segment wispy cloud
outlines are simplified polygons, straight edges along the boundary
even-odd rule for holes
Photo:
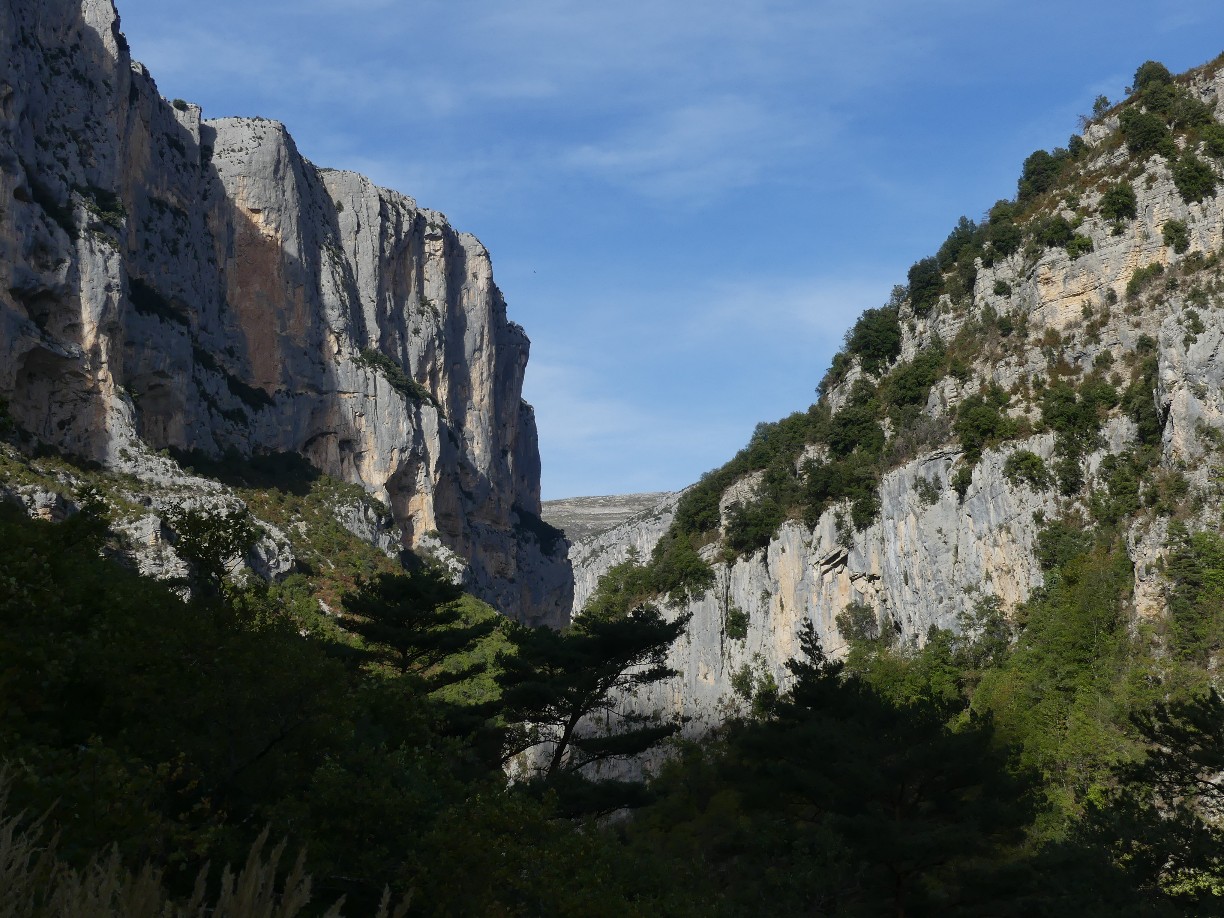
[[[715,97],[672,110],[653,112],[606,139],[577,146],[562,155],[562,163],[648,195],[671,199],[684,198],[705,202],[718,199],[729,191],[755,184],[772,164],[818,142],[812,131],[784,115],[771,111],[757,100],[736,96]],[[827,130],[832,124],[827,120],[823,123]]]

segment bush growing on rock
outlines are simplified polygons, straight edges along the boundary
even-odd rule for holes
[[[1022,482],[1037,490],[1042,490],[1050,485],[1050,476],[1044,462],[1040,456],[1029,450],[1017,450],[1010,455],[1004,465],[1004,474],[1013,485]]]
[[[1189,246],[1189,238],[1188,229],[1185,223],[1179,220],[1168,220],[1162,229],[1162,237],[1165,244],[1173,249],[1175,253],[1180,254],[1186,252]]]
[[[1180,195],[1186,203],[1195,203],[1215,194],[1216,184],[1215,174],[1210,165],[1187,151],[1180,157],[1172,169],[1174,183]]]
[[[984,449],[1016,434],[1016,423],[1002,412],[1010,400],[1005,392],[993,383],[985,392],[972,395],[965,399],[958,408],[953,428],[965,451],[967,459],[972,463],[976,463]]]
[[[1102,196],[1099,208],[1100,215],[1103,219],[1114,222],[1115,228],[1120,228],[1121,221],[1134,219],[1137,215],[1137,199],[1133,186],[1128,182],[1122,181],[1110,187]]]
[[[932,256],[916,262],[909,270],[907,275],[912,308],[915,314],[922,316],[928,314],[938,301],[943,289],[943,279],[937,260]]]

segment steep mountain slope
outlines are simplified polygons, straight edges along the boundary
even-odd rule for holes
[[[1087,530],[1121,526],[1134,571],[1131,621],[1160,616],[1165,605],[1161,570],[1170,518],[1193,529],[1217,525],[1221,494],[1213,464],[1224,438],[1224,265],[1224,205],[1217,194],[1224,151],[1224,79],[1218,61],[1175,80],[1157,63],[1140,68],[1132,96],[1121,106],[1104,104],[1065,149],[1036,152],[1026,161],[1015,200],[999,201],[980,225],[963,218],[935,255],[916,264],[888,304],[863,314],[821,385],[818,405],[775,424],[763,424],[736,458],[654,512],[575,545],[577,613],[600,577],[636,551],[674,614],[692,613],[692,623],[671,656],[682,677],[631,704],[684,713],[697,731],[742,704],[752,684],[786,684],[802,626],[811,621],[825,649],[838,656],[856,634],[918,647],[933,627],[959,631],[983,608],[1000,607],[1013,616],[1043,583],[1053,524]]]
[[[52,0],[0,9],[0,201],[0,393],[15,424],[43,444],[155,482],[181,474],[158,450],[208,457],[296,453],[336,480],[357,483],[388,506],[410,549],[438,543],[464,560],[469,588],[507,614],[531,623],[560,623],[568,616],[570,572],[563,539],[539,521],[539,462],[533,412],[520,396],[530,342],[508,318],[485,248],[473,237],[452,229],[442,215],[354,174],[320,169],[302,157],[282,124],[261,119],[204,120],[197,106],[161,98],[149,73],[129,56],[111,0]]]

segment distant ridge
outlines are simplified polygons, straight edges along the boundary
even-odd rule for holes
[[[648,492],[634,494],[569,498],[542,502],[542,518],[551,525],[563,530],[570,541],[574,542],[594,536],[611,529],[659,503],[671,492]]]

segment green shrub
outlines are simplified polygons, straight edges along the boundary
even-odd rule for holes
[[[856,452],[865,457],[876,458],[882,450],[885,442],[884,432],[878,421],[879,407],[877,387],[865,380],[860,379],[854,385],[848,403],[828,421],[827,442],[834,456],[842,458]]]
[[[1203,126],[1199,132],[1199,136],[1207,153],[1216,158],[1224,157],[1224,126],[1214,121]]]
[[[736,606],[732,606],[727,612],[725,626],[725,632],[728,638],[741,641],[746,639],[750,620],[748,613]]]
[[[920,477],[915,480],[914,486],[914,490],[922,504],[926,506],[932,506],[939,501],[940,494],[940,490],[936,483],[929,479],[924,477]]]
[[[1033,228],[1035,240],[1047,248],[1067,246],[1075,236],[1074,230],[1066,219],[1059,214],[1042,220],[1036,221]]]
[[[953,430],[959,439],[969,461],[976,463],[983,449],[1015,435],[1016,423],[1002,412],[1009,400],[1005,392],[993,383],[984,394],[975,394],[968,397],[958,406],[956,419],[953,425]]]
[[[1157,445],[1161,441],[1163,421],[1156,407],[1155,392],[1157,379],[1158,361],[1155,355],[1155,341],[1144,334],[1136,344],[1136,354],[1147,354],[1136,368],[1135,375],[1120,399],[1120,404],[1125,413],[1137,423],[1139,443],[1146,445]]]
[[[1195,203],[1215,194],[1216,178],[1212,166],[1188,152],[1182,155],[1173,166],[1172,171],[1174,183],[1180,195],[1186,203]]]
[[[943,290],[943,278],[936,257],[927,257],[914,264],[908,271],[908,282],[912,308],[916,315],[927,315],[936,304]]]
[[[1012,288],[1006,281],[1000,280],[995,280],[993,287],[993,293],[997,296],[1010,296],[1012,292]]]
[[[1126,297],[1131,298],[1137,297],[1154,280],[1164,274],[1164,266],[1157,262],[1149,265],[1134,269],[1126,287]]]
[[[766,497],[745,506],[737,501],[728,508],[724,547],[730,558],[751,554],[766,548],[785,516],[783,508],[775,501]]]
[[[901,329],[896,308],[887,306],[865,311],[846,334],[844,344],[845,351],[860,358],[862,368],[868,373],[877,374],[900,353],[902,337]]]
[[[1081,255],[1094,251],[1094,245],[1091,238],[1080,234],[1076,234],[1065,244],[1065,249],[1072,260],[1079,258]]]
[[[673,599],[693,600],[698,598],[714,585],[715,579],[713,571],[698,553],[689,533],[669,531],[656,545],[652,553],[650,566],[652,587],[661,594],[670,594]]]
[[[1183,525],[1175,522],[1170,528],[1170,552],[1166,569],[1169,580],[1169,628],[1171,649],[1181,658],[1207,665],[1224,644],[1224,622],[1218,612],[1224,602],[1224,542],[1217,533],[1205,532],[1189,535]]]
[[[1092,495],[1091,505],[1094,518],[1103,525],[1113,526],[1140,509],[1139,493],[1141,476],[1144,470],[1138,453],[1133,451],[1122,455],[1108,455],[1103,458],[1098,473],[1105,486],[1103,489],[1095,489]]]
[[[1148,60],[1139,66],[1136,71],[1132,83],[1132,92],[1141,93],[1156,86],[1173,84],[1173,76],[1164,64],[1156,61]]]
[[[859,644],[881,642],[887,646],[895,640],[895,633],[889,628],[883,627],[876,610],[862,602],[855,602],[846,606],[844,610],[834,618],[840,635],[850,644]]]
[[[937,343],[921,351],[910,361],[898,364],[880,381],[878,396],[881,402],[888,407],[890,413],[895,419],[899,409],[926,406],[931,388],[942,372],[945,354],[943,343]]]
[[[1079,492],[1083,486],[1082,458],[1099,443],[1101,421],[1106,411],[1119,403],[1119,395],[1114,387],[1097,376],[1090,376],[1081,383],[1078,391],[1065,381],[1060,381],[1046,388],[1042,395],[1042,421],[1056,433],[1056,452],[1058,456],[1054,470],[1062,494],[1070,496]]]
[[[1030,199],[1055,187],[1061,174],[1064,164],[1071,158],[1067,150],[1056,149],[1053,154],[1044,150],[1036,150],[1025,159],[1018,185],[1018,193],[1017,200],[1022,202]]]
[[[990,209],[989,220],[985,232],[985,242],[989,244],[991,251],[1003,256],[1011,255],[1019,249],[1023,238],[1022,230],[1015,222],[1016,205],[1012,201],[1000,200]]]
[[[877,419],[875,406],[871,403],[862,405],[848,405],[836,414],[831,421],[829,436],[829,448],[836,457],[845,457],[856,451],[866,457],[877,457],[884,447],[885,437],[884,432]]]
[[[1069,561],[1089,550],[1092,544],[1092,535],[1085,531],[1082,522],[1074,518],[1046,522],[1039,529],[1034,553],[1043,570],[1049,571],[1064,565]]]
[[[936,260],[941,271],[951,270],[961,259],[965,252],[974,252],[979,249],[982,232],[975,222],[962,215],[957,224],[940,247],[936,255]]]
[[[85,209],[102,222],[118,232],[122,232],[125,228],[127,217],[127,210],[122,200],[115,192],[92,185],[78,190],[82,196]]]
[[[1120,117],[1120,130],[1131,154],[1144,161],[1157,152],[1169,159],[1176,154],[1176,146],[1171,133],[1164,119],[1155,113],[1131,107],[1123,111]]]
[[[969,487],[972,483],[973,473],[973,465],[965,465],[958,469],[956,473],[951,477],[950,482],[952,487],[957,494],[960,502],[964,501]]]
[[[870,525],[878,510],[879,505],[877,472],[870,466],[853,458],[822,463],[808,462],[805,467],[802,497],[805,521],[812,526],[830,505],[841,500],[850,499],[853,523],[860,531]]]
[[[1137,198],[1132,185],[1126,181],[1122,181],[1110,187],[1102,196],[1099,207],[1100,216],[1104,219],[1111,221],[1116,225],[1120,224],[1123,220],[1135,219],[1137,215]]]
[[[1181,220],[1169,220],[1163,226],[1162,235],[1165,245],[1169,246],[1178,254],[1186,252],[1189,246],[1189,235],[1187,225]]]
[[[1025,483],[1035,490],[1043,490],[1050,485],[1050,475],[1041,457],[1030,450],[1017,450],[1010,455],[1004,465],[1004,474],[1012,484]]]

